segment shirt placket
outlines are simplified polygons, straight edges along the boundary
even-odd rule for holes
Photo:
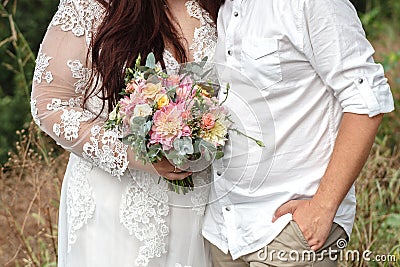
[[[235,210],[235,206],[231,203],[229,199],[226,195],[228,188],[226,188],[226,183],[223,183],[224,178],[222,178],[220,183],[216,183],[216,193],[221,197],[219,201],[224,223],[221,227],[221,233],[224,233],[224,239],[225,237],[228,244],[229,250],[237,250],[236,234],[237,232],[236,228],[237,228],[235,220],[236,215]],[[232,12],[230,21],[226,30],[225,48],[226,56],[226,62],[228,66],[235,66],[237,62],[236,58],[240,58],[240,47],[235,47],[235,36],[238,32],[237,27],[238,29],[242,16],[242,4],[243,0],[230,0],[233,4]],[[223,176],[222,170],[217,170],[215,174],[219,177]]]
[[[237,29],[241,20],[242,14],[241,15],[242,7],[242,0],[229,0],[234,3],[233,4],[232,12],[230,21],[226,31],[225,48],[226,55],[227,61],[228,66],[234,66],[236,62],[235,58],[237,58],[240,53],[240,48],[234,46],[235,42],[235,34],[238,32]]]
[[[219,202],[219,206],[222,217],[223,222],[220,226],[220,232],[222,240],[229,249],[230,250],[235,249],[236,239],[236,231],[235,212],[235,208],[229,199],[226,193],[230,190],[227,185],[228,183],[225,182],[228,177],[224,177],[224,174],[222,165],[222,161],[218,161],[213,164],[215,169],[214,174],[216,178],[215,183],[215,189]]]

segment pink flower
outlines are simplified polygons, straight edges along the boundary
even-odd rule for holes
[[[201,126],[205,129],[212,129],[215,125],[215,120],[216,120],[214,115],[210,113],[209,113],[202,115],[202,121]]]
[[[179,85],[180,79],[181,78],[177,75],[172,75],[170,76],[166,79],[164,81],[164,85],[167,87],[171,87]]]
[[[120,111],[125,115],[129,116],[133,111],[135,107],[138,103],[138,99],[137,98],[134,94],[130,94],[129,96],[125,96],[119,101],[120,107]]]
[[[120,110],[121,117],[123,118],[123,123],[128,124],[129,124],[129,120],[134,113],[135,109],[137,105],[145,104],[145,103],[136,90],[135,92],[119,100]]]
[[[179,85],[179,86],[176,90],[176,95],[178,96],[178,100],[180,101],[184,101],[185,100],[191,95],[193,83],[192,82],[189,78],[185,78]]]
[[[183,128],[184,127],[181,114],[184,110],[182,105],[178,105],[171,103],[171,104],[161,109],[156,111],[153,117],[153,122],[152,131],[150,139],[150,144],[159,143],[163,145],[163,150],[168,150],[172,148],[173,141],[177,138],[181,137]]]
[[[182,129],[182,136],[187,136],[185,137],[190,136],[191,136],[192,132],[192,131],[188,125],[185,125]]]
[[[145,81],[141,80],[135,81],[137,80],[132,79],[131,82],[126,85],[125,92],[128,93],[138,92],[140,93],[142,89],[143,89],[146,84],[145,85]]]
[[[189,118],[191,114],[189,109],[184,111],[183,111],[181,115],[184,120],[187,120]]]

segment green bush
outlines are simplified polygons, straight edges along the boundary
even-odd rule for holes
[[[4,163],[7,159],[7,155],[8,151],[13,150],[14,144],[17,140],[16,131],[22,128],[27,128],[31,119],[29,102],[31,82],[33,73],[35,56],[38,50],[39,44],[57,6],[58,1],[50,0],[41,0],[35,1],[25,0],[3,1],[0,6],[0,115],[0,120],[1,124],[0,133],[0,163]]]

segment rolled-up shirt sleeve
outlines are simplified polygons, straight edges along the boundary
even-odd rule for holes
[[[333,93],[340,103],[344,112],[360,114],[367,114],[372,117],[381,113],[391,112],[394,108],[393,98],[382,65],[374,62],[373,55],[375,51],[367,39],[356,11],[351,3],[347,0],[328,0],[324,1],[314,0],[306,0],[304,6],[304,21],[303,42],[305,54],[325,84]]]

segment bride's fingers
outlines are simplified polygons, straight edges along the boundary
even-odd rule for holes
[[[179,173],[186,172],[188,171],[179,168],[175,166],[173,166],[173,168],[171,172],[174,173]]]
[[[187,172],[181,171],[183,172],[171,172],[164,175],[165,178],[169,180],[182,180],[191,175],[193,173]]]
[[[171,164],[167,159],[163,158],[162,160],[152,164],[157,174],[169,180],[182,180],[192,174],[191,172],[188,172],[177,167]]]

